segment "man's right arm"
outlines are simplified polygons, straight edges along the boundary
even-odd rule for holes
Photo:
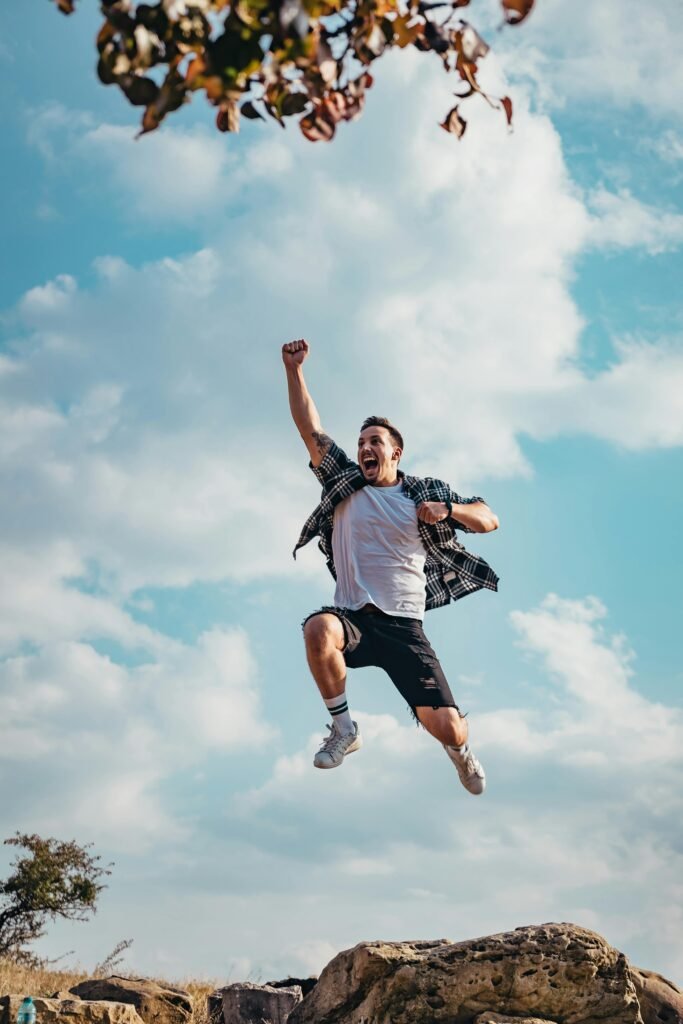
[[[312,465],[317,468],[332,445],[332,439],[326,435],[322,428],[318,411],[308,391],[304,378],[302,365],[309,352],[309,345],[303,338],[283,345],[282,356],[286,371],[290,409],[293,419],[308,450]]]

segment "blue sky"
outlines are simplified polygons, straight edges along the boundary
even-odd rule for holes
[[[165,977],[265,978],[320,969],[335,952],[364,939],[467,937],[550,920],[570,920],[598,930],[639,964],[683,981],[681,788],[683,759],[679,573],[683,368],[681,292],[683,141],[679,104],[683,72],[665,56],[681,50],[683,26],[675,0],[646,13],[634,0],[605,0],[576,16],[558,0],[541,2],[524,29],[497,34],[495,5],[482,2],[479,23],[493,44],[485,80],[515,99],[515,132],[507,134],[500,116],[470,102],[468,133],[460,144],[438,129],[453,86],[437,65],[413,52],[382,59],[364,116],[326,147],[257,123],[228,138],[213,131],[211,109],[196,100],[151,136],[135,142],[135,113],[92,72],[93,4],[66,20],[46,5],[29,30],[15,8],[1,13],[4,268],[0,280],[0,470],[3,480],[0,622],[2,835],[21,829],[89,842],[116,867],[93,923],[52,929],[41,950],[92,966],[122,938],[134,938],[128,966]],[[310,761],[327,719],[305,666],[299,624],[331,595],[331,582],[313,545],[292,561],[291,548],[318,492],[288,412],[279,346],[302,335],[312,343],[306,374],[327,431],[348,447],[369,412],[391,416],[406,436],[405,469],[445,477],[462,494],[483,494],[501,517],[499,532],[467,541],[500,572],[501,588],[429,614],[425,624],[459,701],[470,713],[472,742],[487,770],[490,787],[482,800],[469,799],[437,744],[415,729],[390,682],[374,669],[350,675],[348,691],[366,746],[337,773],[314,772]]]

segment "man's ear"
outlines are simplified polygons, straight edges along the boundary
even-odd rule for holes
[[[395,448],[392,454],[392,461],[399,461],[401,457],[403,451],[399,448]]]

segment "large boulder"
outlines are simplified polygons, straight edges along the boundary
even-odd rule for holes
[[[144,1024],[187,1024],[192,1014],[192,998],[186,991],[166,984],[162,985],[150,980],[111,976],[107,978],[85,980],[69,990],[82,999],[111,1001],[130,1004],[135,1007]]]
[[[486,1011],[516,1017],[548,1019],[566,1024],[642,1024],[638,1001],[625,956],[592,931],[569,924],[546,924],[459,943],[444,940],[396,943],[368,942],[341,953],[328,964],[312,992],[292,1012],[288,1024],[470,1024]]]
[[[33,997],[38,1024],[143,1024],[141,1019],[133,1006],[128,1003],[88,1001],[72,997],[64,999]],[[24,995],[6,995],[0,999],[0,1024],[15,1024],[18,1011]]]
[[[289,987],[296,985],[300,987],[304,997],[317,985],[318,975],[312,975],[306,978],[289,977],[283,980],[271,981],[266,982],[266,985],[276,988]]]
[[[659,974],[638,968],[630,967],[631,972],[639,1002],[644,1024],[683,1024],[683,992],[675,985]]]
[[[282,986],[261,985],[246,982],[231,984],[211,994],[208,1001],[210,1021],[214,1024],[285,1024],[294,1008],[302,999],[302,991],[300,985]]]

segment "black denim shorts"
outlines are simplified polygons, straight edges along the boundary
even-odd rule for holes
[[[315,615],[327,613],[336,615],[342,623],[346,642],[343,653],[348,669],[375,666],[385,670],[398,690],[410,707],[414,717],[416,707],[450,707],[460,711],[454,700],[446,678],[436,655],[424,632],[421,620],[389,615],[378,610],[358,611],[332,606],[325,606],[307,617],[302,626]]]

